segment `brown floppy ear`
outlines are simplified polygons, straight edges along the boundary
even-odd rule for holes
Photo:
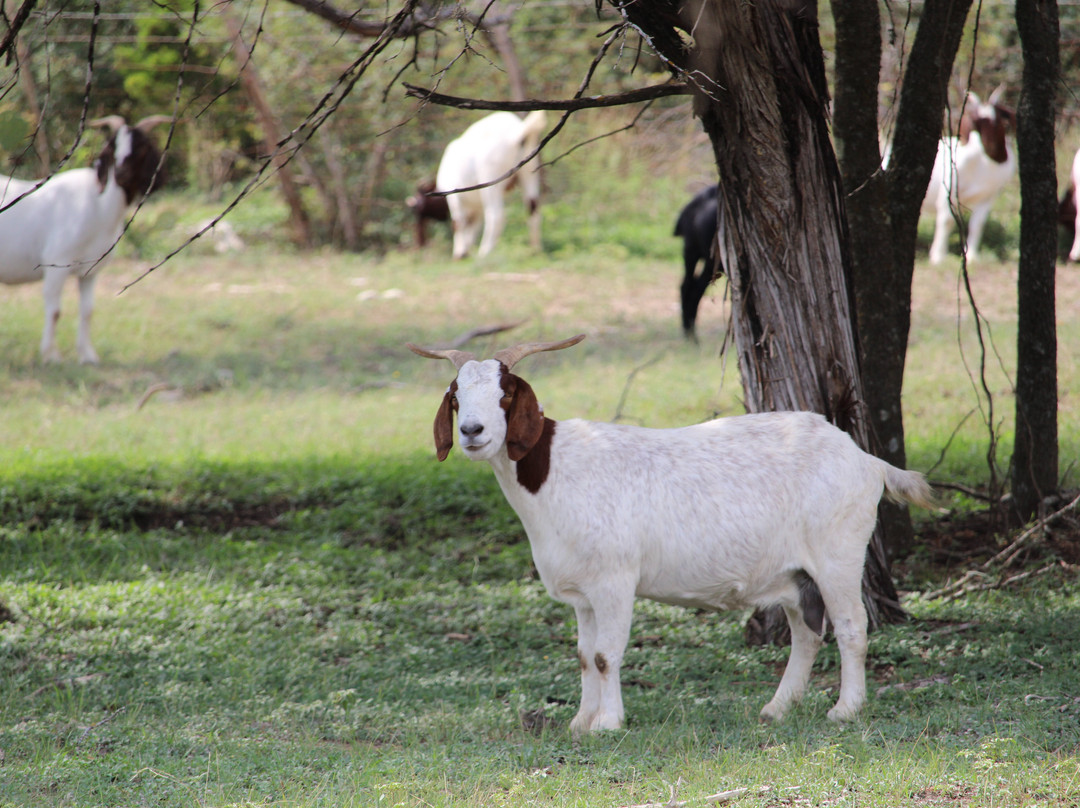
[[[530,385],[521,378],[512,374],[507,374],[504,383],[504,390],[511,400],[507,414],[507,428],[506,443],[509,458],[514,461],[522,459],[538,442],[543,432],[544,424],[544,416],[537,399]]]
[[[434,421],[434,440],[438,460],[442,461],[446,459],[453,445],[453,399],[456,389],[456,380],[450,387],[445,394]]]

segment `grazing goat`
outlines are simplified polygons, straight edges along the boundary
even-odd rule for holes
[[[109,128],[110,137],[93,167],[61,171],[41,183],[0,176],[0,283],[15,284],[43,281],[45,320],[40,351],[45,362],[61,359],[55,341],[63,284],[70,274],[78,278],[80,296],[77,350],[81,363],[96,363],[100,360],[91,343],[89,330],[93,307],[93,293],[98,271],[123,232],[125,211],[145,195],[161,187],[165,179],[160,153],[148,136],[149,129],[172,118],[156,115],[129,127],[119,115],[91,121],[91,125]]]
[[[447,145],[437,173],[436,189],[449,194],[447,200],[453,228],[453,258],[460,259],[468,254],[482,225],[483,233],[478,253],[482,257],[491,252],[500,237],[505,222],[504,197],[514,180],[520,180],[528,210],[531,246],[535,249],[541,248],[540,212],[539,208],[540,188],[539,162],[534,158],[501,181],[494,182],[510,172],[537,148],[546,117],[544,111],[533,111],[524,120],[509,112],[496,112],[474,123],[459,137]],[[478,189],[454,193],[456,189],[486,184],[495,183]]]
[[[973,93],[969,93],[968,103],[960,124],[959,136],[945,138],[940,141],[932,174],[922,206],[922,213],[934,212],[936,216],[934,236],[929,252],[929,259],[932,264],[940,264],[948,253],[948,239],[959,208],[971,209],[968,232],[964,246],[967,261],[975,262],[983,231],[993,203],[1016,172],[1016,158],[1006,139],[1009,128],[1015,127],[1015,112],[998,104],[1004,88],[998,87],[985,104]]]
[[[430,219],[436,221],[444,222],[450,219],[449,207],[445,196],[440,194],[434,194],[436,185],[434,181],[426,180],[417,185],[417,192],[406,199],[406,205],[414,212],[415,220],[416,246],[423,248],[426,244],[426,221]]]
[[[489,461],[505,496],[525,526],[540,579],[551,596],[575,607],[583,700],[570,728],[575,733],[621,727],[624,715],[619,676],[636,596],[689,607],[718,610],[782,605],[793,635],[789,662],[774,697],[761,711],[762,719],[780,719],[806,688],[828,614],[841,652],[841,683],[838,701],[828,714],[835,721],[851,719],[865,702],[866,615],[860,595],[865,554],[883,493],[898,500],[929,504],[929,488],[919,473],[901,470],[860,450],[849,436],[818,415],[803,411],[738,416],[676,429],[653,429],[580,420],[555,421],[546,417],[529,384],[511,372],[516,362],[530,354],[569,347],[584,338],[580,335],[560,342],[526,344],[496,352],[493,359],[480,362],[469,352],[408,347],[424,357],[449,359],[458,369],[434,420],[434,436],[438,460],[444,460],[453,445],[453,412],[457,411],[459,441],[469,459]]]
[[[685,275],[681,285],[681,305],[683,330],[686,337],[696,342],[696,318],[700,302],[707,288],[719,274],[723,274],[723,267],[715,250],[718,224],[717,186],[713,185],[702,190],[683,208],[676,223],[674,235],[683,237],[683,255]],[[699,261],[704,263],[699,275],[696,271]]]
[[[1073,241],[1068,254],[1068,260],[1075,262],[1080,262],[1080,149],[1077,150],[1071,169],[1069,185],[1060,202],[1059,209],[1059,220],[1067,229],[1073,231]]]

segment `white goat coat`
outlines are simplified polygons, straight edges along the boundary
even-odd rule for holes
[[[546,118],[542,110],[522,119],[510,112],[497,112],[476,121],[446,147],[436,176],[436,188],[443,192],[493,182],[509,172],[536,148]],[[481,189],[449,194],[447,200],[454,231],[453,258],[464,258],[471,248],[483,224],[483,234],[478,253],[482,257],[490,253],[498,241],[505,223],[504,196],[514,180],[520,182],[529,211],[530,240],[534,249],[540,249],[540,178],[538,161],[534,158],[505,180]]]
[[[552,597],[575,605],[582,593],[606,577],[633,581],[635,595],[681,606],[726,609],[766,606],[798,597],[790,575],[801,568],[814,578],[835,566],[862,568],[865,546],[876,520],[876,509],[884,488],[887,464],[859,450],[849,437],[817,415],[806,413],[776,413],[717,420],[677,429],[657,430],[576,420],[559,421],[553,438],[549,476],[535,495],[516,482],[515,465],[503,452],[491,461],[501,488],[527,530],[540,578]],[[835,545],[822,547],[821,536],[835,536]]]
[[[66,274],[82,275],[97,263],[114,245],[122,233],[124,210],[127,206],[124,192],[116,183],[111,174],[105,189],[101,191],[96,172],[93,168],[78,168],[55,174],[23,201],[0,213],[0,283],[15,284],[41,281],[48,270],[61,270]],[[22,197],[33,189],[37,182],[0,176],[0,207]],[[49,219],[59,226],[43,227],[42,213],[49,210]]]

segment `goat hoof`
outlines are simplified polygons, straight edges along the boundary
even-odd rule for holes
[[[852,708],[838,705],[827,712],[827,718],[831,721],[838,723],[843,723],[851,721],[855,719],[859,711],[858,707]]]
[[[770,705],[766,705],[759,714],[759,722],[765,724],[777,723],[783,719],[784,711],[780,708],[774,707]]]

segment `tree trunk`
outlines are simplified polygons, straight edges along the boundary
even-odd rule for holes
[[[877,0],[832,0],[831,6],[836,27],[833,133],[836,152],[846,195],[862,376],[869,417],[871,451],[894,465],[907,467],[898,389],[890,406],[895,408],[887,419],[876,413],[882,399],[878,392],[883,382],[876,369],[875,354],[882,332],[888,330],[888,315],[893,306],[881,306],[883,289],[888,289],[888,300],[904,299],[904,290],[881,278],[891,269],[881,258],[892,253],[892,237],[888,209],[888,189],[882,169],[878,132],[878,96],[881,53],[881,21]],[[908,507],[884,501],[879,505],[879,521],[883,534],[884,549],[890,559],[909,553],[914,536]],[[900,434],[879,435],[876,428],[882,420],[897,424]]]
[[[639,2],[622,5],[623,12],[649,36],[653,46],[674,64],[685,67],[697,89],[694,108],[712,142],[719,173],[719,247],[732,287],[733,329],[748,410],[814,410],[850,432],[861,447],[869,448],[868,424],[864,414],[850,290],[850,269],[841,182],[826,125],[828,97],[814,4],[738,4],[705,0],[684,5]],[[903,616],[882,549],[880,532],[875,531],[867,561],[863,592],[871,628]],[[776,640],[785,622],[779,609],[755,616],[747,628],[754,639]],[[694,34],[687,65],[680,65],[681,39],[674,30],[675,25]]]
[[[903,80],[889,170],[883,175],[879,170],[881,159],[877,135],[877,83],[881,36],[878,8],[874,0],[832,0],[837,29],[835,128],[838,155],[848,195],[855,302],[862,373],[873,451],[894,465],[905,467],[906,457],[901,397],[910,321],[910,299],[919,213],[937,151],[949,77],[971,0],[926,0]],[[905,554],[911,547],[912,533],[906,509],[884,503],[880,511],[886,535],[885,549],[890,558]]]
[[[1057,85],[1059,80],[1058,11],[1056,0],[1016,0],[1015,13],[1023,51],[1023,84],[1018,111],[1017,145],[1021,190],[1021,224],[1018,284],[1018,362],[1016,388],[1015,444],[1011,468],[1013,511],[1024,522],[1036,513],[1040,500],[1058,489],[1057,362],[1055,287],[1057,233],[1056,202],[1057,193],[1054,136]]]
[[[266,148],[270,154],[285,200],[290,212],[290,223],[294,240],[299,246],[306,247],[312,243],[310,221],[303,203],[286,155],[278,151],[278,145],[282,140],[278,122],[267,101],[259,78],[251,61],[251,53],[242,39],[239,23],[227,12],[223,17],[229,31],[240,67],[240,80],[257,113],[263,133]]]

